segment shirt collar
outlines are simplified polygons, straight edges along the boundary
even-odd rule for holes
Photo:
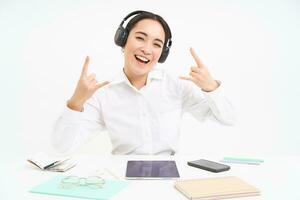
[[[123,67],[119,72],[115,74],[110,82],[110,85],[116,85],[114,84],[125,83],[123,82],[127,83],[130,83],[123,70]]]
[[[157,66],[154,66],[152,70],[149,72],[148,77],[150,79],[156,79],[161,80],[163,77],[163,72],[161,68]]]
[[[122,70],[121,70],[114,76],[110,82],[110,85],[114,85],[122,83],[126,83],[130,85],[131,84],[124,72],[122,67]],[[151,70],[148,75],[147,81],[155,79],[161,80],[163,78],[163,74],[161,69],[159,67],[155,66],[151,69]]]

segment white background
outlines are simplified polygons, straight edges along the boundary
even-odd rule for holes
[[[106,80],[123,67],[123,58],[120,48],[113,44],[113,36],[121,20],[130,12],[139,9],[151,11],[163,16],[170,26],[173,34],[173,45],[166,63],[160,66],[165,68],[171,73],[177,75],[186,75],[194,62],[188,50],[190,46],[194,47],[215,78],[222,81],[227,95],[236,108],[238,123],[233,127],[226,127],[210,121],[199,123],[189,115],[185,115],[182,122],[182,134],[180,142],[180,154],[220,154],[229,155],[300,154],[299,104],[300,94],[298,75],[300,64],[299,57],[300,47],[300,5],[298,1],[207,1],[147,1],[143,0],[135,1],[18,1],[0,0],[0,20],[1,114],[1,158],[12,159],[19,158],[23,160],[30,154],[49,149],[49,138],[54,123],[62,111],[66,101],[72,94],[77,82],[86,54],[91,57],[90,72],[96,72],[98,80]],[[111,145],[105,132],[88,145],[83,147],[80,152],[110,153]]]

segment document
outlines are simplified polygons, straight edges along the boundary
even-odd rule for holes
[[[64,196],[81,198],[102,200],[111,198],[119,192],[125,187],[128,185],[128,181],[116,180],[105,180],[105,184],[101,188],[97,189],[93,189],[85,186],[79,185],[76,187],[69,189],[71,188],[66,188],[60,187],[62,180],[66,177],[64,176],[59,175],[52,178],[51,179],[40,184],[31,189],[29,192],[34,193],[53,195]]]

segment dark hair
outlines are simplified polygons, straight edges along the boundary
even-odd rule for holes
[[[165,37],[164,46],[169,45],[171,44],[167,44],[171,38],[172,37],[170,28],[169,27],[165,20],[160,16],[156,14],[150,12],[144,11],[143,12],[133,17],[127,24],[125,28],[126,29],[128,34],[130,33],[130,32],[135,26],[138,22],[144,19],[151,19],[158,22],[162,25],[163,28],[165,33]]]

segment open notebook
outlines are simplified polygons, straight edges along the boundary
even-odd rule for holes
[[[187,198],[192,199],[199,199],[203,200],[220,199],[240,197],[260,195],[260,191],[258,189],[242,180],[239,178],[232,176],[229,177],[225,177],[211,178],[202,179],[182,180],[175,182],[175,188],[184,194]]]
[[[34,165],[40,169],[43,170],[53,171],[58,172],[64,172],[74,167],[77,164],[70,158],[59,158],[51,156],[43,152],[40,152],[36,154],[27,159],[28,162]]]

